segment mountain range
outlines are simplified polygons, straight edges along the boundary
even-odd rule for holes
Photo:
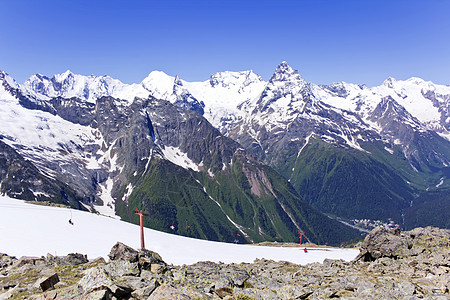
[[[50,78],[39,74],[32,76],[21,86],[4,72],[0,72],[1,127],[0,132],[0,191],[8,196],[30,200],[48,200],[137,222],[134,208],[146,209],[149,213],[145,226],[183,235],[223,241],[257,242],[264,240],[295,241],[301,231],[313,242],[334,244],[360,236],[357,231],[335,220],[368,219],[392,220],[406,228],[427,225],[450,227],[450,141],[450,87],[431,83],[418,78],[401,81],[389,78],[381,85],[376,87],[344,83],[321,85],[306,82],[296,70],[283,61],[267,83],[252,71],[215,73],[205,82],[188,82],[155,70],[139,84],[125,84],[108,76],[84,76],[66,72]]]

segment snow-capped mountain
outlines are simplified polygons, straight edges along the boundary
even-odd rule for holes
[[[442,202],[450,185],[449,175],[450,157],[450,87],[431,83],[418,78],[401,81],[389,78],[381,85],[374,87],[345,83],[319,85],[305,81],[299,73],[283,61],[267,83],[252,71],[215,73],[204,82],[190,82],[154,70],[140,83],[128,85],[107,76],[83,76],[66,72],[50,78],[35,74],[21,86],[2,72],[1,102],[7,112],[2,121],[9,125],[0,132],[3,141],[32,162],[45,174],[59,176],[92,201],[97,198],[96,209],[102,212],[118,212],[123,217],[132,213],[126,208],[137,204],[138,195],[150,195],[146,185],[169,191],[162,195],[152,194],[145,205],[165,210],[165,219],[154,220],[153,226],[169,227],[165,222],[180,222],[180,216],[169,213],[174,207],[152,202],[155,197],[174,204],[179,209],[187,205],[186,199],[205,197],[217,204],[222,215],[236,229],[254,239],[256,231],[262,236],[272,235],[277,222],[267,212],[276,210],[278,215],[289,212],[285,203],[279,207],[255,211],[256,204],[229,201],[226,197],[240,197],[242,192],[261,198],[271,195],[279,201],[280,186],[292,186],[302,198],[323,212],[347,218],[392,218],[397,222],[407,224],[408,212],[434,204],[427,200],[431,191]],[[170,174],[207,174],[202,177],[190,177],[174,190],[168,180],[181,181]],[[236,192],[230,179],[237,169],[245,175],[238,178],[247,182]],[[218,227],[209,232],[199,225],[197,234],[220,240]],[[38,120],[14,128],[14,114],[26,120]],[[280,181],[275,173],[262,171],[261,162],[274,168],[284,179]],[[212,182],[227,187],[227,192],[215,189]],[[177,172],[166,166],[167,161],[180,168]],[[187,196],[174,200],[169,197],[173,193]],[[292,221],[302,212],[287,213]],[[191,191],[191,186],[197,186],[202,197]],[[159,178],[166,178],[165,188],[158,184]],[[45,146],[37,137],[46,135]],[[186,218],[198,217],[197,211]],[[259,221],[249,215],[257,213]],[[288,206],[299,207],[291,202]]]
[[[369,118],[376,106],[388,96],[400,105],[413,117],[422,123],[423,129],[429,129],[438,132],[449,140],[449,128],[450,86],[437,85],[414,77],[404,81],[398,81],[392,78],[386,79],[382,85],[371,88],[352,84],[342,83],[325,86],[316,87],[315,92],[319,99],[330,105],[359,113],[364,118]]]
[[[183,88],[180,80],[158,71],[153,71],[139,84],[125,84],[118,80],[107,76],[86,76],[74,74],[68,70],[64,73],[55,75],[51,78],[38,74],[31,76],[20,88],[23,94],[40,101],[47,101],[57,97],[70,99],[71,98],[77,98],[93,104],[99,98],[106,96],[110,96],[119,99],[126,100],[131,103],[135,97],[144,98],[152,96],[158,99],[164,99],[178,104],[187,109],[196,109],[203,114],[202,106],[187,90]]]
[[[241,119],[246,115],[242,108],[244,104],[257,98],[261,93],[266,83],[262,78],[251,71],[239,72],[234,72],[226,71],[213,74],[208,81],[200,82],[183,82],[187,89],[200,101],[205,104],[204,115],[213,126],[220,129],[222,133],[225,133],[233,123]]]
[[[90,102],[94,103],[96,99],[105,96],[111,96],[131,101],[136,97],[146,97],[150,93],[139,84],[128,85],[121,82],[108,76],[86,76],[74,74],[68,70],[61,74],[57,74],[50,78],[39,74],[33,75],[21,86],[22,92],[35,98],[41,100],[47,100],[58,97],[67,98],[71,98],[75,97]]]
[[[7,145],[0,158],[14,155],[22,163],[15,166],[22,170],[30,165],[36,168],[34,176],[26,182],[40,182],[43,178],[68,184],[59,188],[61,197],[55,199],[57,193],[43,195],[42,189],[28,188],[21,190],[13,189],[9,179],[16,176],[9,164],[2,164],[1,192],[18,198],[41,201],[45,200],[56,201],[113,216],[118,215],[125,220],[136,221],[133,211],[137,207],[153,212],[146,225],[157,229],[195,237],[232,242],[240,235],[245,242],[272,240],[276,237],[294,241],[298,230],[305,231],[311,240],[333,243],[360,235],[359,233],[324,216],[301,200],[298,194],[290,190],[288,181],[281,177],[271,168],[262,164],[234,141],[224,136],[205,119],[193,105],[185,106],[193,98],[180,79],[174,78],[173,93],[168,95],[184,95],[185,103],[171,97],[172,103],[149,96],[142,98],[136,97],[132,100],[103,96],[92,101],[87,98],[52,96],[38,98],[15,83],[3,75],[0,106],[4,125],[0,130],[1,141]],[[324,235],[318,233],[313,220],[321,220],[321,228],[328,228]],[[66,194],[75,192],[76,196],[72,202]],[[163,91],[157,86],[152,86],[155,91]],[[60,91],[74,90],[61,87]],[[79,86],[73,80],[70,86]]]
[[[382,86],[370,88],[360,85],[341,83],[328,86],[321,86],[305,82],[298,73],[283,62],[277,69],[258,98],[239,106],[243,112],[241,119],[222,129],[225,134],[237,141],[263,161],[281,172],[305,198],[310,203],[325,212],[346,217],[364,216],[374,218],[381,215],[401,220],[401,212],[414,202],[415,189],[432,189],[450,187],[448,176],[450,161],[450,148],[448,126],[449,87],[436,85],[414,78],[404,81],[386,80]],[[325,155],[316,151],[326,151]],[[380,205],[385,212],[381,214]],[[346,176],[348,181],[341,182]]]
[[[136,97],[144,98],[150,95],[158,99],[167,100],[182,107],[200,111],[216,127],[225,133],[229,128],[229,124],[246,117],[256,108],[263,111],[273,103],[272,109],[279,112],[289,110],[300,109],[304,102],[298,101],[305,97],[319,101],[336,108],[356,113],[364,120],[368,120],[375,109],[382,99],[389,96],[415,118],[421,122],[423,127],[437,132],[449,140],[450,118],[450,87],[436,84],[414,77],[404,81],[398,81],[392,78],[386,79],[382,85],[371,88],[361,85],[351,84],[342,82],[330,85],[319,85],[308,83],[293,69],[286,62],[282,62],[276,69],[268,83],[251,71],[237,72],[226,71],[213,74],[208,81],[200,82],[188,82],[176,77],[169,76],[160,71],[152,71],[141,83],[128,85],[108,76],[86,76],[74,74],[69,71],[55,75],[51,78],[39,74],[31,76],[20,88],[23,94],[39,100],[47,100],[58,97],[65,98],[76,98],[95,103],[95,99],[105,96],[131,101]],[[285,114],[284,118],[293,116]],[[374,126],[375,130],[380,129]]]

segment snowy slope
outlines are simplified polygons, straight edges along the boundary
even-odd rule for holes
[[[29,110],[20,105],[18,99],[13,96],[0,84],[0,122],[2,125],[0,128],[0,135],[4,137],[3,141],[19,149],[21,154],[23,154],[27,157],[35,157],[34,162],[38,163],[49,158],[56,161],[65,162],[76,160],[87,164],[91,161],[83,155],[79,149],[91,144],[102,144],[98,137],[98,132],[90,127],[80,125],[72,123],[52,114],[38,110]]]
[[[0,252],[16,256],[40,256],[48,253],[59,256],[76,252],[88,255],[89,260],[99,256],[106,257],[112,247],[118,240],[136,249],[140,247],[139,232],[139,226],[110,218],[76,210],[27,204],[20,200],[0,196]],[[159,253],[166,262],[178,265],[189,264],[200,261],[209,261],[230,263],[251,262],[257,258],[273,259],[278,261],[282,260],[302,264],[314,262],[322,262],[325,258],[351,260],[360,252],[354,249],[340,249],[312,250],[305,254],[298,248],[281,248],[231,244],[198,240],[160,232],[145,228],[145,236],[146,248]],[[71,217],[74,223],[73,227],[67,222]]]
[[[244,117],[244,112],[239,108],[244,104],[258,98],[264,89],[266,82],[258,75],[251,71],[235,72],[226,71],[212,74],[209,80],[202,82],[189,82],[183,81],[183,85],[191,92],[194,97],[205,104],[205,110],[204,117],[214,126],[224,132],[224,128],[229,122],[233,122]]]

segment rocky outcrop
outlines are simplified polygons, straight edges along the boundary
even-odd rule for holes
[[[352,262],[326,259],[322,264],[314,263],[303,265],[259,259],[252,263],[230,264],[207,262],[199,262],[192,265],[175,266],[166,264],[158,254],[148,250],[136,250],[118,242],[111,250],[109,263],[101,258],[88,262],[60,265],[59,261],[71,261],[80,255],[70,254],[62,259],[49,256],[45,258],[31,257],[18,259],[4,254],[0,254],[0,299],[24,297],[30,299],[79,299],[81,294],[82,299],[311,299],[334,298],[369,299],[448,299],[450,295],[450,230],[427,227],[404,232],[398,230],[388,231],[382,228],[376,228],[367,236],[362,245],[360,255]],[[44,277],[49,278],[56,273],[61,282],[54,283],[54,289],[43,292],[38,285]]]
[[[399,259],[404,258],[419,257],[423,260],[429,258],[438,248],[445,252],[445,249],[449,250],[450,246],[450,230],[446,229],[440,229],[435,227],[417,228],[410,231],[402,232],[398,229],[388,230],[383,227],[377,227],[368,234],[361,246],[361,251],[356,260],[365,261],[374,261],[381,258],[386,258]]]
[[[112,248],[108,256],[112,261],[119,260],[123,260],[128,261],[132,263],[137,262],[138,258],[138,251],[120,242],[117,242]]]
[[[89,262],[86,255],[85,255],[78,253],[71,253],[66,256],[62,257],[57,257],[50,255],[52,254],[47,254],[46,261],[55,266],[64,266],[68,265],[72,266],[87,263]]]

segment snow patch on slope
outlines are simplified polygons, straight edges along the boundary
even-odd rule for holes
[[[101,191],[99,196],[103,202],[103,205],[94,205],[95,210],[99,212],[101,214],[105,216],[108,216],[113,218],[120,219],[120,217],[115,214],[115,201],[111,195],[113,186],[113,180],[112,178],[108,178],[105,183],[99,184]]]
[[[166,159],[179,166],[180,166],[185,169],[191,169],[197,172],[199,171],[199,166],[190,159],[187,154],[181,151],[180,148],[176,147],[168,146],[164,146],[164,149],[162,149],[163,154]]]

